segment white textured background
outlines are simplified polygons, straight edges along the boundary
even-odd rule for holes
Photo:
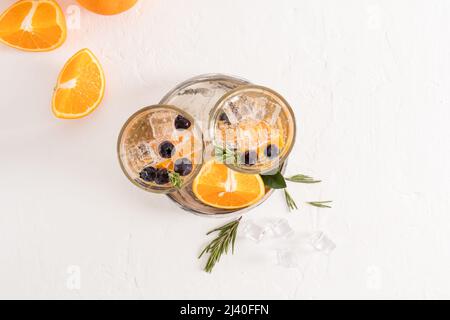
[[[80,28],[73,26],[63,47],[50,53],[25,53],[0,46],[0,148],[0,297],[5,298],[430,298],[450,298],[450,59],[450,2],[446,0],[347,0],[343,1],[325,0],[142,0],[133,10],[116,17],[103,17],[81,10]],[[204,233],[224,221],[190,216],[163,197],[142,192],[126,180],[118,166],[115,151],[117,133],[127,117],[141,107],[156,102],[177,83],[197,74],[219,72],[238,75],[280,91],[296,109],[300,134],[287,172],[311,174],[324,180],[321,185],[290,187],[297,200],[335,200],[333,209],[321,210],[304,206],[296,213],[287,214],[281,193],[247,216],[257,221],[265,217],[286,217],[299,233],[322,229],[339,245],[330,257],[314,254],[300,271],[276,266],[273,249],[290,244],[275,242],[256,244],[242,239],[234,257],[225,257],[210,276],[200,270],[204,263],[195,259],[206,239]],[[102,106],[88,118],[76,121],[59,121],[51,115],[50,104],[53,86],[64,62],[82,47],[89,47],[102,61],[107,77],[107,92]],[[81,289],[72,291],[66,285],[71,265],[81,269]],[[15,1],[2,0],[0,11]],[[65,9],[75,1],[59,1]]]

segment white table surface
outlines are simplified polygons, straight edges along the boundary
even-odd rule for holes
[[[1,130],[0,201],[0,298],[217,298],[221,299],[240,298],[308,299],[327,298],[450,298],[450,58],[450,2],[446,0],[347,1],[249,0],[143,0],[132,10],[116,17],[103,17],[82,10],[79,27],[71,7],[69,36],[63,47],[50,53],[25,53],[0,45]],[[318,186],[293,185],[289,187],[297,201],[334,200],[333,209],[325,210],[301,205],[299,212],[287,213],[281,192],[245,217],[258,222],[268,218],[287,218],[298,234],[323,229],[338,246],[330,256],[315,254],[303,259],[301,269],[287,269],[276,265],[274,250],[300,240],[268,240],[259,244],[240,238],[235,256],[224,257],[211,276],[201,270],[204,262],[195,258],[206,241],[205,232],[227,220],[217,220],[188,215],[164,197],[143,192],[128,182],[118,167],[115,148],[117,135],[126,118],[140,107],[155,103],[177,83],[195,75],[213,72],[235,74],[280,91],[293,106],[298,117],[299,134],[287,173],[307,173],[325,181]],[[107,92],[101,107],[92,115],[76,122],[54,119],[49,105],[57,76],[66,59],[83,47],[88,47],[100,58],[106,72]],[[69,284],[80,271],[80,288]],[[5,0],[0,5],[2,11],[15,1]],[[73,1],[59,1],[66,11]]]

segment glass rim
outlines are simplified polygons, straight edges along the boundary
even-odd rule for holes
[[[116,148],[117,155],[122,172],[124,173],[128,180],[141,189],[151,193],[166,194],[174,192],[178,190],[176,187],[164,187],[162,186],[155,189],[149,187],[147,188],[142,185],[138,183],[131,177],[126,168],[122,160],[121,153],[121,144],[123,139],[124,133],[128,126],[135,118],[144,113],[158,108],[164,108],[172,110],[180,114],[190,120],[194,127],[198,128],[195,120],[190,114],[183,110],[175,106],[166,104],[156,104],[154,105],[146,106],[133,113],[132,115],[128,117],[124,124],[123,124],[118,136]],[[199,164],[195,165],[195,167],[193,171],[188,178],[184,179],[181,188],[189,184],[198,174],[204,162],[203,156],[204,158],[205,143],[203,137],[203,132],[200,130],[197,131],[202,135],[200,137],[202,149],[200,153],[200,159]]]
[[[207,73],[192,77],[180,83],[175,87],[165,94],[163,98],[158,103],[163,104],[171,98],[175,93],[184,88],[190,85],[202,82],[210,81],[212,80],[237,81],[241,82],[243,86],[251,84],[249,80],[233,75],[218,73]]]
[[[251,91],[268,92],[269,94],[274,96],[283,104],[293,121],[292,132],[288,146],[280,157],[275,161],[271,161],[275,164],[269,167],[269,168],[261,170],[256,170],[250,167],[247,169],[232,163],[223,163],[230,168],[241,173],[252,174],[267,174],[275,170],[283,163],[287,160],[292,150],[296,140],[297,129],[296,122],[296,118],[293,109],[282,95],[270,88],[259,85],[248,84],[229,91],[218,100],[211,113],[209,124],[209,135],[211,136],[213,145],[215,142],[215,128],[220,111],[223,106],[224,102],[228,100],[232,97],[247,91]]]

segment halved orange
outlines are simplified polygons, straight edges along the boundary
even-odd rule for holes
[[[17,2],[7,9],[0,17],[0,41],[7,45],[21,50],[39,52],[52,50],[61,46],[64,42],[66,38],[66,21],[60,6],[53,0],[23,0]]]
[[[132,7],[136,4],[137,0],[77,0],[79,3],[81,5],[87,9],[98,14],[107,15],[112,15],[124,12]]]
[[[52,110],[56,117],[66,119],[76,119],[86,116],[95,110],[103,99],[105,88],[105,77],[100,63],[93,53],[88,49],[83,49],[70,58],[60,73],[54,93],[52,104]]]
[[[195,179],[192,188],[194,193],[199,200],[204,203],[213,207],[225,209],[238,209],[247,207],[256,203],[265,195],[265,188],[262,178],[258,175],[240,173],[230,169],[226,165],[219,163],[212,159],[205,164]]]

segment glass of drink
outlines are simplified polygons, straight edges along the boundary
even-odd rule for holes
[[[224,163],[234,170],[250,174],[269,174],[278,171],[281,165],[287,158],[292,149],[295,139],[296,130],[295,117],[292,109],[287,102],[281,95],[269,88],[253,85],[246,85],[233,90],[224,95],[217,103],[212,113],[209,130],[216,148],[216,155],[223,156]]]
[[[159,193],[168,193],[184,187],[195,177],[202,164],[203,150],[203,141],[201,131],[192,117],[181,109],[168,105],[155,105],[141,109],[128,119],[120,132],[117,147],[119,159],[122,170],[131,182],[144,190]]]

